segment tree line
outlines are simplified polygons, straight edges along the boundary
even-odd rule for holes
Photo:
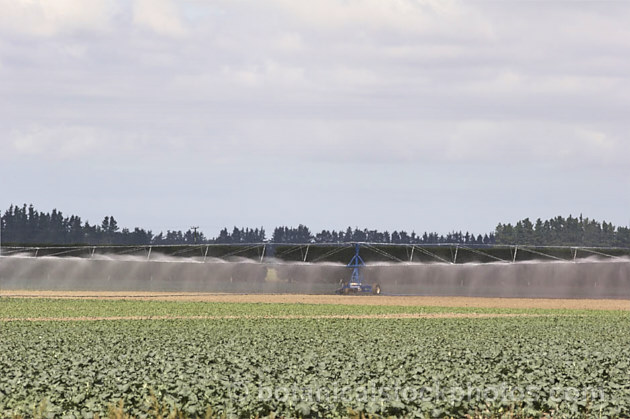
[[[281,226],[274,229],[269,241],[277,243],[329,243],[362,242],[401,244],[441,244],[454,243],[467,245],[519,244],[524,245],[609,246],[630,247],[630,227],[616,227],[612,224],[584,218],[580,214],[578,218],[560,216],[547,220],[538,219],[533,223],[527,218],[514,224],[498,224],[494,232],[476,235],[469,232],[453,232],[443,235],[434,232],[419,234],[402,231],[382,231],[347,227],[344,231],[324,230],[314,233],[306,226],[291,227]],[[12,205],[3,214],[0,225],[3,243],[24,244],[121,245],[170,245],[220,243],[227,244],[250,243],[261,243],[267,240],[265,228],[234,228],[230,231],[224,227],[215,238],[206,237],[203,232],[192,228],[185,231],[178,230],[154,233],[150,230],[137,227],[132,230],[119,227],[114,216],[106,216],[100,224],[91,224],[75,215],[67,216],[55,209],[48,213],[37,211],[33,206],[25,204],[21,206]]]
[[[494,234],[497,244],[513,244],[549,246],[590,246],[613,247],[630,247],[630,227],[617,227],[605,221],[601,222],[580,216],[576,218],[571,216],[567,218],[560,216],[547,220],[537,219],[534,223],[528,218],[518,221],[515,225],[499,223]]]
[[[493,233],[481,235],[477,235],[469,233],[453,232],[446,235],[440,235],[436,233],[430,233],[426,232],[419,236],[415,232],[409,233],[403,230],[390,232],[386,231],[383,232],[376,230],[361,229],[348,227],[345,231],[323,230],[318,233],[312,234],[306,226],[301,225],[296,228],[286,227],[277,227],[274,231],[272,238],[272,242],[284,243],[306,243],[311,242],[318,243],[363,242],[395,244],[443,244],[448,243],[471,244],[485,244],[489,245],[495,243],[495,238]]]

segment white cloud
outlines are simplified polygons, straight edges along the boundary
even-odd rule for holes
[[[104,0],[0,0],[0,30],[38,36],[49,36],[80,31],[102,31],[108,29],[114,16],[118,10],[117,3]]]
[[[469,39],[487,39],[493,37],[493,28],[474,8],[468,7],[467,2],[452,0],[351,0],[344,1],[332,0],[311,1],[307,0],[274,0],[278,6],[304,22],[321,28],[354,28],[360,36],[368,36],[373,29],[385,29],[396,32],[423,34],[437,34],[451,38],[465,37]]]
[[[295,32],[284,32],[277,37],[275,43],[278,49],[285,52],[290,52],[294,53],[303,51],[304,47],[304,43],[302,37],[299,33]]]
[[[85,156],[97,152],[106,146],[95,129],[88,127],[39,127],[37,126],[25,131],[13,131],[10,136],[10,151],[18,155],[43,156],[60,158],[65,159],[80,156]]]
[[[33,125],[20,129],[14,129],[7,136],[6,145],[2,145],[4,158],[29,158],[35,161],[43,160],[78,161],[88,161],[106,159],[111,162],[115,159],[122,159],[129,158],[136,162],[139,157],[156,156],[171,156],[185,145],[175,136],[168,138],[157,138],[140,131],[132,132],[108,129],[101,126],[79,125]]]
[[[160,35],[164,35],[178,37],[185,36],[188,32],[182,22],[180,10],[176,4],[170,0],[135,0],[133,10],[133,22],[141,27],[147,28]]]

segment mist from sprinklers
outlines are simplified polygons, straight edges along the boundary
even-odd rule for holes
[[[154,254],[150,261],[140,256],[126,255],[95,255],[91,258],[71,257],[33,257],[27,254],[7,256],[0,259],[0,289],[75,290],[114,291],[162,291],[185,292],[249,293],[328,293],[334,290],[348,273],[345,265],[331,262],[307,263],[279,261],[269,258],[264,264],[245,258],[233,258],[229,261],[213,258],[185,258]]]
[[[292,262],[268,259],[263,263],[244,258],[227,261],[219,259],[183,258],[155,254],[149,262],[144,257],[127,255],[96,255],[92,258],[13,255],[0,258],[0,289],[53,290],[203,292],[212,293],[267,293],[332,294],[350,275],[351,271],[344,264],[325,262],[314,263]],[[379,284],[384,294],[401,295],[549,298],[603,298],[630,299],[630,258],[603,260],[594,257],[571,262],[534,260],[511,263],[473,263],[457,264],[435,263],[372,263],[363,269],[364,281],[369,284]]]

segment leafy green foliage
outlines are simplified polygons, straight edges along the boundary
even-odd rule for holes
[[[259,416],[273,415],[346,417],[354,412],[383,415],[435,416],[498,415],[509,412],[536,417],[548,412],[558,417],[594,416],[615,417],[630,415],[630,366],[627,355],[630,339],[628,314],[605,315],[594,312],[590,315],[476,319],[247,319],[66,322],[8,322],[0,324],[0,416],[29,415],[45,403],[45,415],[88,417],[107,414],[109,409],[120,404],[128,414],[141,417],[154,416],[157,411],[177,410],[188,416],[220,415]],[[387,391],[372,399],[353,391],[334,398],[336,389],[431,389],[437,386],[443,391],[457,387],[478,389],[532,387],[537,395],[529,401],[445,396],[397,398]],[[206,305],[200,306],[211,312],[267,313],[271,311],[316,313],[320,310],[344,310],[348,307],[284,305]],[[606,397],[555,399],[552,388],[598,388]],[[284,397],[280,389],[297,389],[298,397]],[[310,391],[325,389],[323,398],[307,397]],[[401,307],[379,307],[394,312]],[[127,315],[132,308],[123,305]]]
[[[56,299],[0,298],[0,318],[86,317],[139,316],[248,316],[253,317],[276,316],[306,316],[351,315],[410,314],[451,313],[484,313],[550,315],[587,315],[596,313],[602,316],[630,316],[630,314],[610,311],[529,309],[509,309],[462,307],[391,306],[324,304],[282,304],[260,303],[223,303],[115,300],[100,300],[88,299],[82,300]]]

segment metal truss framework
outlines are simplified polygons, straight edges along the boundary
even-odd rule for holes
[[[243,258],[263,263],[277,263],[283,261],[310,263],[337,261],[340,256],[354,250],[356,245],[360,245],[365,263],[378,262],[403,263],[432,263],[459,264],[473,261],[480,263],[515,263],[526,260],[539,260],[575,262],[591,257],[603,259],[630,260],[630,249],[615,247],[545,246],[511,245],[494,245],[434,244],[434,245],[366,243],[347,242],[349,243],[306,243],[300,244],[272,243],[212,244],[182,245],[104,246],[9,246],[0,248],[0,256],[5,257],[15,256],[26,257],[77,257],[90,259],[100,256],[130,256],[148,261],[161,261],[157,255],[206,262],[214,260],[238,260]]]

